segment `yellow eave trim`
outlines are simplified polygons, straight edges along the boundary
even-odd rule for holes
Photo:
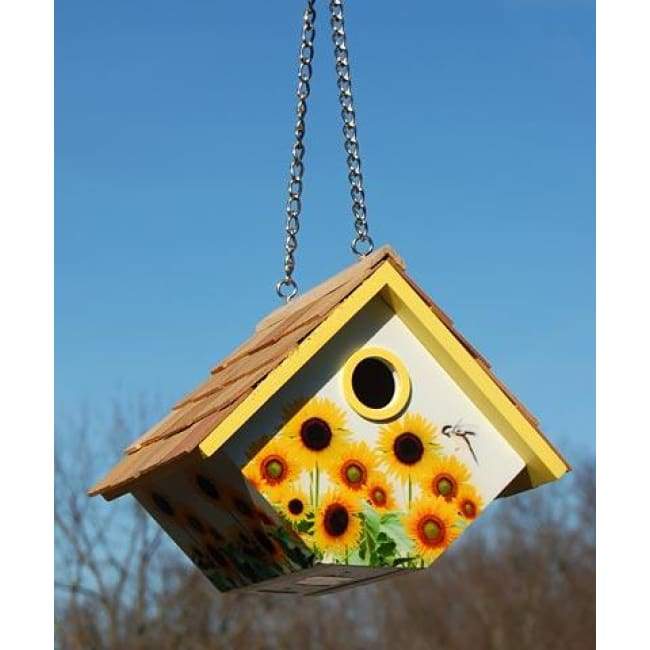
[[[328,317],[307,337],[289,355],[279,366],[272,370],[250,395],[209,434],[199,446],[201,453],[207,457],[213,454],[269,399],[294,375],[355,315],[376,295],[386,286],[388,280],[387,271],[392,268],[389,262],[383,262],[373,274],[367,279],[344,300],[334,308]]]
[[[333,310],[329,316],[276,368],[272,370],[250,395],[203,440],[199,447],[204,456],[211,456],[238,430],[353,317],[374,297],[381,292],[386,300],[414,334],[438,361],[507,440],[527,464],[532,484],[537,485],[559,478],[568,470],[566,463],[544,438],[522,414],[462,344],[387,260],[367,279]]]

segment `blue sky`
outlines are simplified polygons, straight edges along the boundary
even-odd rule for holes
[[[56,408],[59,415],[84,405],[101,410],[118,394],[156,394],[169,404],[203,379],[210,367],[248,335],[258,319],[278,304],[273,287],[281,272],[283,213],[293,123],[297,44],[304,2],[126,1],[58,0],[56,11]],[[391,243],[407,261],[408,269],[490,361],[498,373],[540,419],[548,434],[572,453],[594,452],[594,90],[594,6],[589,0],[486,0],[457,3],[348,0],[346,13],[371,233],[379,244]],[[353,261],[348,248],[352,227],[325,0],[320,0],[307,142],[306,177],[296,279],[306,289]]]

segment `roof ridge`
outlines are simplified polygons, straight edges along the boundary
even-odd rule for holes
[[[180,434],[193,424],[217,411],[225,410],[251,389],[232,395],[232,387],[259,373],[260,365],[250,367],[249,360],[263,356],[282,341],[288,341],[295,337],[293,348],[325,319],[333,308],[369,276],[384,260],[390,260],[398,269],[403,269],[404,263],[391,246],[383,246],[373,253],[345,268],[341,272],[317,286],[298,300],[272,312],[268,316],[275,316],[275,320],[259,330],[213,367],[207,380],[176,402],[169,414],[126,447],[125,454],[132,454],[150,445]],[[229,394],[228,399],[217,407],[208,408],[196,420],[188,418],[199,409],[199,404],[206,400],[212,401],[225,393]],[[272,364],[272,360],[266,360],[261,367],[266,369]],[[283,357],[279,355],[275,362],[280,363]]]
[[[286,304],[277,308],[262,318],[256,325],[255,332],[260,332],[274,325],[295,311],[316,300],[329,294],[357,274],[373,268],[386,259],[391,259],[400,269],[405,270],[405,263],[390,245],[384,245],[368,255],[359,259],[338,273],[322,282]]]

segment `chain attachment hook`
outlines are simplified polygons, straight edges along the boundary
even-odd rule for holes
[[[308,0],[304,14],[299,53],[298,80],[296,92],[297,99],[296,112],[297,117],[294,132],[295,138],[289,171],[288,194],[286,206],[284,277],[276,285],[276,293],[288,303],[297,294],[298,286],[292,276],[295,266],[295,259],[294,255],[298,245],[297,236],[300,226],[299,219],[302,207],[301,198],[303,186],[304,165],[303,160],[305,151],[304,138],[306,130],[307,99],[310,93],[310,82],[312,74],[312,63],[314,52],[315,26],[316,15],[315,8],[315,0]]]
[[[298,286],[293,277],[295,266],[295,252],[298,246],[297,236],[300,227],[301,201],[303,187],[307,100],[309,96],[314,50],[316,10],[314,0],[307,0],[307,5],[304,13],[299,55],[296,113],[297,117],[294,132],[295,138],[290,166],[286,210],[284,276],[276,285],[276,293],[288,303],[298,293]],[[329,0],[330,22],[334,47],[335,65],[343,125],[344,145],[356,235],[351,244],[352,252],[359,257],[365,257],[373,251],[374,243],[369,234],[369,230],[360,154],[348,51],[344,20],[344,0]]]

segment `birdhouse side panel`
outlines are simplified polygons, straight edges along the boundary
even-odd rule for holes
[[[239,468],[223,453],[219,453],[206,460],[196,460],[175,472],[152,482],[134,492],[134,496],[189,558],[220,591],[242,588],[289,574],[312,566],[313,554],[296,533],[243,477]]]
[[[382,298],[377,296],[304,366],[224,447],[227,454],[285,521],[289,522],[320,562],[356,566],[417,569],[430,565],[458,538],[526,464]]]

